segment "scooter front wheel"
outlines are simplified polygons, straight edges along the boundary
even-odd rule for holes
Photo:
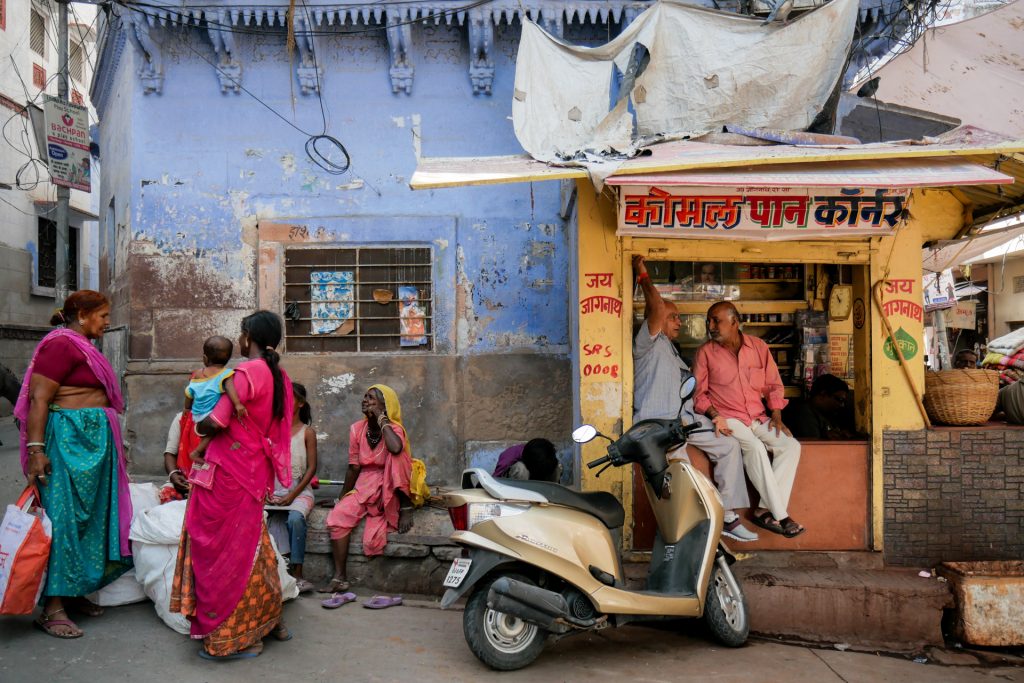
[[[547,631],[513,616],[491,609],[486,603],[491,584],[502,575],[491,577],[479,585],[467,602],[463,620],[465,638],[469,647],[476,657],[493,669],[507,671],[520,669],[530,664],[540,655],[548,635]],[[506,575],[514,580],[534,585],[532,581],[520,575]]]
[[[707,592],[704,618],[714,637],[723,644],[729,647],[739,647],[746,643],[749,633],[749,616],[747,604],[741,588],[724,557],[719,557],[716,561]]]

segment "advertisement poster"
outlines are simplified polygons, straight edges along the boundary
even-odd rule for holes
[[[416,286],[403,285],[398,287],[399,301],[400,333],[401,331],[400,345],[404,347],[424,345],[427,343],[425,313],[419,302],[419,292]]]
[[[928,311],[954,307],[956,303],[954,280],[952,272],[947,270],[940,273],[924,273],[922,282],[925,310]]]
[[[851,336],[843,334],[832,334],[829,338],[829,345],[831,374],[844,379],[852,377],[853,374],[850,362],[850,356]]]
[[[352,320],[354,301],[354,273],[350,271],[314,271],[310,273],[311,281],[310,291],[311,307],[311,330],[313,335],[333,334],[331,333],[346,334],[355,328]]]
[[[44,114],[48,167],[54,184],[80,190],[87,192],[91,192],[91,166],[88,113],[85,107],[47,96],[44,106]]]

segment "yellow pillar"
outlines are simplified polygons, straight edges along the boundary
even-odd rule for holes
[[[616,206],[609,194],[595,195],[593,187],[587,179],[577,183],[578,251],[578,298],[575,302],[579,344],[574,350],[580,390],[580,410],[582,422],[590,424],[614,439],[622,431],[623,396],[632,391],[632,375],[624,372],[631,349],[623,340],[624,318],[632,308],[622,300],[631,294],[631,273],[622,271],[620,240],[615,236]],[[624,548],[632,547],[632,470],[628,467],[610,468],[599,478],[595,477],[597,470],[586,469],[586,463],[604,455],[608,441],[598,438],[582,447],[581,488],[586,491],[604,490],[613,493],[623,504],[628,515],[623,531]]]

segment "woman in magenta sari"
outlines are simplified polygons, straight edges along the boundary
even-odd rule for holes
[[[42,611],[34,624],[49,635],[63,639],[81,637],[82,631],[64,610],[71,609],[90,616],[99,616],[103,609],[83,598],[117,578],[133,566],[128,533],[132,514],[118,415],[124,408],[120,384],[109,363],[90,341],[101,338],[109,322],[110,302],[99,292],[84,289],[71,295],[50,321],[54,325],[62,325],[41,340],[27,369],[14,413],[20,424],[21,466],[31,485],[38,485],[42,504],[52,522],[52,538]]]
[[[281,619],[282,597],[275,556],[263,518],[263,506],[273,490],[275,476],[287,487],[291,482],[290,458],[292,390],[288,376],[278,367],[279,357],[275,349],[282,339],[282,321],[269,311],[258,311],[242,320],[239,348],[246,360],[235,369],[235,383],[239,398],[249,413],[239,421],[227,396],[222,397],[211,415],[198,425],[199,432],[213,435],[204,460],[196,463],[171,596],[171,609],[190,618],[192,638],[204,641],[200,656],[209,659],[230,659],[257,656],[262,650],[262,639],[269,634],[282,641],[291,638]],[[195,474],[208,466],[206,482],[199,482]]]

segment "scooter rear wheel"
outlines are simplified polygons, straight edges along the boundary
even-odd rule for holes
[[[749,633],[749,616],[747,604],[741,588],[724,559],[718,559],[715,564],[706,595],[705,620],[714,637],[723,644],[729,647],[739,647],[746,643]]]
[[[491,577],[479,585],[467,602],[463,621],[465,638],[469,647],[476,657],[493,669],[507,671],[520,669],[532,663],[541,653],[548,635],[547,631],[513,616],[494,610],[487,606],[487,597],[491,585],[501,575]],[[508,574],[509,578],[534,585],[528,578],[516,574]]]

